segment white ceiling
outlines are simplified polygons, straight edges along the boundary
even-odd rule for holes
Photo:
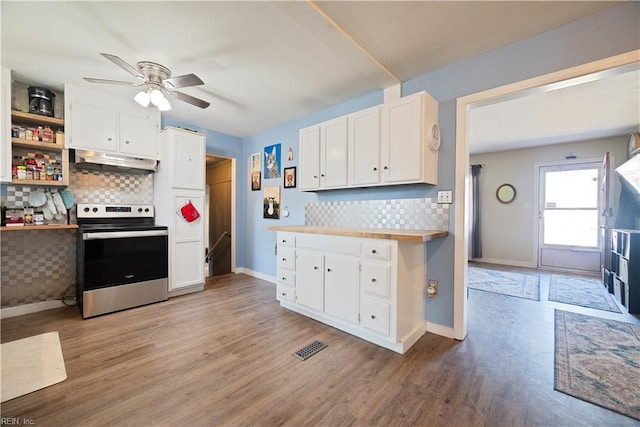
[[[169,120],[243,137],[418,76],[450,64],[545,31],[619,4],[611,1],[521,2],[351,1],[315,2],[291,1],[287,2],[247,1],[223,2],[47,2],[1,1],[2,65],[13,70],[14,79],[60,91],[66,83],[132,99],[138,88],[87,83],[81,77],[134,81],[133,77],[98,54],[104,52],[116,55],[133,65],[142,59],[166,65],[176,75],[195,73],[205,82],[203,86],[181,89],[185,93],[210,101],[212,106],[204,110],[173,100],[171,111],[162,114]],[[492,136],[511,122],[512,118],[499,120]],[[487,106],[486,116],[498,117],[498,106]],[[485,126],[477,132],[485,138],[492,128]]]

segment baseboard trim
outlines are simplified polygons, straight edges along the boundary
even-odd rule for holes
[[[242,268],[242,267],[236,269],[236,273],[240,273],[249,275],[250,276],[274,283],[278,282],[277,281],[276,277],[262,273],[257,272],[247,268]]]
[[[507,260],[488,258],[477,258],[471,259],[470,257],[469,261],[479,262],[484,263],[501,265],[510,266],[530,268],[538,268],[534,263],[521,261]]]
[[[453,339],[455,338],[454,330],[452,327],[448,327],[433,323],[429,322],[425,322],[427,323],[427,332],[428,332],[448,338]]]
[[[0,319],[3,319],[23,315],[62,307],[66,306],[59,300],[51,300],[42,302],[34,303],[11,307],[2,308],[0,311]]]

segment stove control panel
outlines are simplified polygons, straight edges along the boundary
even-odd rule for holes
[[[77,218],[154,218],[154,209],[153,205],[132,204],[128,205],[118,204],[93,204],[77,203]]]

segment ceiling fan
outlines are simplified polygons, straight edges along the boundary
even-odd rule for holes
[[[171,108],[169,103],[163,95],[167,94],[179,100],[204,109],[208,107],[210,103],[174,89],[202,85],[205,83],[193,73],[172,77],[169,69],[162,65],[153,62],[145,61],[136,62],[137,68],[132,66],[117,56],[105,53],[100,53],[101,55],[140,80],[140,82],[132,82],[84,77],[84,80],[94,83],[101,83],[139,87],[140,86],[146,86],[146,88],[137,94],[134,99],[141,105],[145,107],[149,105],[149,102],[157,106],[160,111],[165,111]]]

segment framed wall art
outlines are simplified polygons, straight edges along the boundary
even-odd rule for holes
[[[260,153],[253,153],[252,155],[251,153],[250,163],[251,171],[253,172],[257,171],[260,172],[261,168]]]
[[[265,187],[263,191],[263,218],[268,219],[280,219],[280,186],[275,186],[273,187]]]
[[[283,172],[284,176],[284,188],[295,188],[296,186],[296,167],[286,167],[288,168],[284,168]]]
[[[281,144],[275,144],[270,146],[265,147],[264,154],[264,179],[279,178],[281,177],[280,167],[281,163]]]
[[[259,171],[252,171],[251,174],[251,189],[252,191],[256,191],[261,189],[261,172]]]

